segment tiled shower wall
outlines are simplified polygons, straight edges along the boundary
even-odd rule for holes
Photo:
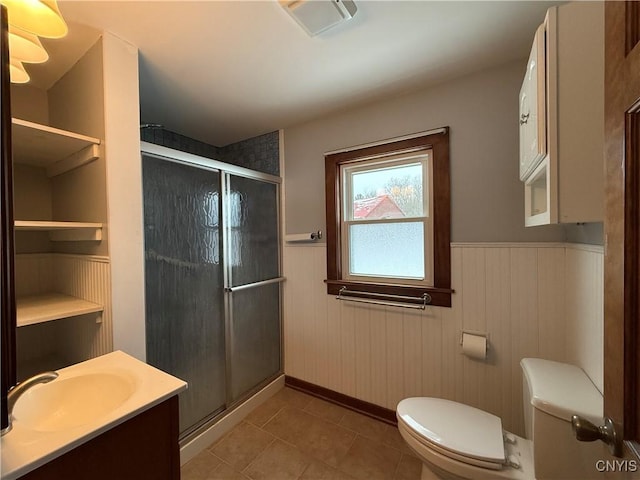
[[[324,244],[284,246],[285,295],[284,301],[285,374],[391,409],[403,398],[414,396],[436,396],[462,402],[499,415],[505,428],[518,434],[524,435],[520,358],[537,357],[579,364],[602,391],[603,247],[541,243],[534,244],[452,244],[452,286],[455,290],[452,308],[431,307],[424,311],[350,303],[326,294],[326,249]],[[487,332],[491,341],[487,361],[472,360],[461,354],[460,337],[462,329]]]
[[[279,175],[279,131],[271,132],[222,147],[217,147],[165,129],[161,127],[150,126],[141,129],[141,140],[204,157],[243,167],[277,176]]]

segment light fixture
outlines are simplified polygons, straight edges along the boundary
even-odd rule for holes
[[[29,82],[30,78],[24,67],[21,62],[12,58],[10,61],[10,79],[11,83],[25,83]]]
[[[24,31],[11,25],[9,27],[9,49],[11,58],[15,59],[21,62],[28,63],[41,63],[47,61],[49,56],[36,35]]]
[[[22,63],[41,63],[47,61],[49,56],[38,37],[53,38],[61,38],[67,34],[68,28],[58,8],[56,0],[0,0],[0,4],[6,6],[9,31],[10,77],[12,83],[26,83],[31,80]]]
[[[46,38],[60,38],[66,35],[68,31],[67,25],[59,11],[57,4],[55,0],[0,0],[0,2],[6,6],[8,11],[8,23],[27,32]]]
[[[280,0],[281,5],[310,36],[314,36],[347,20],[351,19],[357,11],[355,3],[351,0]]]

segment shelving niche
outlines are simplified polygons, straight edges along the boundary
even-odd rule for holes
[[[46,177],[51,178],[59,176],[88,164],[100,158],[100,139],[29,121],[12,118],[12,142],[14,163],[43,169]],[[17,326],[20,327],[93,313],[103,312],[103,305],[60,292],[57,286],[50,284],[41,291],[33,292],[29,295],[20,295],[17,300]],[[24,220],[17,218],[15,222],[15,232],[47,232],[49,240],[55,242],[100,242],[102,238],[102,222],[55,221],[50,219],[32,220]],[[97,315],[97,322],[101,321],[101,316]]]
[[[68,295],[53,293],[45,294],[21,297],[17,301],[17,314],[18,320],[17,325],[19,327],[91,313],[102,312],[104,306]]]
[[[16,344],[18,381],[42,370],[54,370],[113,351],[110,248],[107,232],[109,214],[108,201],[107,151],[104,140],[107,135],[107,122],[104,79],[115,78],[121,73],[119,64],[114,66],[105,48],[102,33],[95,30],[93,38],[87,37],[87,47],[65,72],[56,73],[54,81],[11,86],[12,144],[14,174],[15,286],[17,302],[17,321]]]
[[[58,175],[98,159],[100,155],[99,147],[101,143],[99,139],[36,123],[24,120],[12,118],[12,142],[14,162],[44,168],[49,178]]]

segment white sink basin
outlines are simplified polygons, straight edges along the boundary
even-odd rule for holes
[[[67,378],[59,378],[48,383],[37,385],[31,388],[20,397],[14,406],[13,413],[14,422],[32,430],[44,432],[52,432],[77,427],[96,420],[111,413],[124,403],[135,392],[135,380],[126,371],[115,373],[89,373]]]

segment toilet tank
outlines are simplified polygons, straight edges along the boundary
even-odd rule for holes
[[[523,373],[523,400],[526,438],[532,440],[535,474],[537,479],[576,478],[591,478],[598,475],[595,467],[597,460],[610,458],[600,442],[585,443],[576,440],[571,428],[571,416],[576,413],[598,426],[603,423],[603,396],[582,369],[573,365],[536,358],[525,358],[520,362]]]

